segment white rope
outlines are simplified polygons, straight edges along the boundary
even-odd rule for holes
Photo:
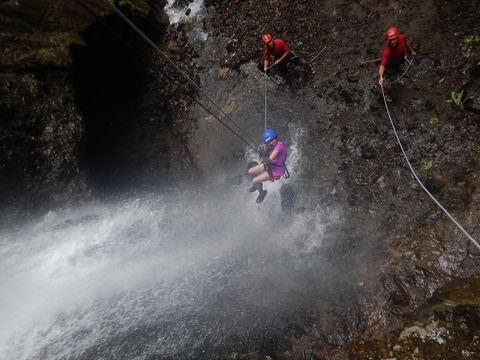
[[[253,143],[257,148],[258,146],[255,140],[246,133],[244,129],[243,129],[225,113],[221,107],[196,83],[173,61],[155,44],[127,17],[116,7],[112,0],[103,0],[110,5],[114,12],[118,14],[128,25],[154,49],[170,64],[179,72],[180,72],[187,81],[207,98],[218,110],[223,116],[227,119]],[[250,148],[255,148],[255,147],[245,141]]]
[[[267,128],[267,75],[265,71],[264,76],[264,113],[265,111],[264,117],[265,115],[264,121],[265,125],[264,126],[265,131]]]
[[[320,56],[327,47],[328,46],[324,46],[324,48],[323,49],[319,51],[319,53],[312,58],[309,62],[311,63],[319,56]]]
[[[414,177],[423,189],[438,206],[450,219],[465,235],[480,251],[480,246],[479,242],[472,237],[445,208],[441,204],[427,189],[417,175],[409,160],[407,155],[404,149],[401,141],[399,137],[394,123],[391,116],[387,103],[383,86],[381,86],[382,93],[386,111],[393,129],[395,136],[400,147],[407,164]]]

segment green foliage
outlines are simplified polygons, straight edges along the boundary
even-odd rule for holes
[[[410,181],[409,186],[411,189],[416,190],[418,188],[418,184],[415,180],[411,180],[413,181]]]
[[[476,150],[480,151],[480,143],[477,143],[473,145],[473,148]]]
[[[433,166],[433,163],[434,162],[423,159],[422,159],[420,163],[420,168],[417,170],[422,173],[423,173],[427,171]]]
[[[463,55],[468,58],[468,57],[472,57],[475,54],[472,48],[476,45],[480,44],[480,35],[472,35],[464,37],[463,41],[462,46]]]
[[[452,91],[451,94],[451,99],[453,102],[459,109],[463,111],[465,110],[464,106],[465,102],[469,100],[469,98],[468,96],[464,96],[464,90],[462,90],[458,92],[456,91]]]

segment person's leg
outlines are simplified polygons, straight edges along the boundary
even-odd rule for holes
[[[313,74],[315,74],[316,73],[314,69],[312,64],[306,60],[302,58],[298,57],[292,57],[291,62],[292,62],[296,65],[298,65],[302,66],[308,70]]]
[[[252,184],[261,192],[263,191],[263,187],[262,183],[270,179],[270,176],[267,171],[263,171],[260,175],[258,175],[252,179]]]
[[[261,174],[265,171],[265,167],[263,163],[261,163],[254,166],[249,169],[248,170],[248,174],[252,176],[253,177],[257,176]]]
[[[307,60],[301,59],[301,61],[302,65],[306,68],[313,74],[317,73],[316,72],[313,67],[313,65],[309,62]]]
[[[253,185],[258,189],[259,193],[258,197],[257,197],[256,201],[258,204],[262,203],[267,193],[267,191],[263,189],[263,187],[262,183],[270,179],[270,176],[267,171],[264,171],[263,173],[255,177],[252,181]]]
[[[260,163],[248,169],[248,173],[252,179],[265,172],[265,168],[263,163]],[[250,187],[249,191],[252,192],[253,192],[259,189],[258,188],[252,181],[252,187]]]

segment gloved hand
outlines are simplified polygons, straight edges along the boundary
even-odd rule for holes
[[[258,150],[260,158],[263,159],[267,157],[267,149],[265,145],[260,145]]]
[[[266,157],[265,158],[263,162],[264,164],[268,166],[271,162],[270,158],[268,156]]]

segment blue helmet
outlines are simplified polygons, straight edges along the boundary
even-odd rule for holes
[[[262,134],[262,139],[263,143],[267,144],[268,143],[272,140],[276,138],[277,138],[278,135],[277,135],[276,131],[270,128],[268,128],[264,130]]]

